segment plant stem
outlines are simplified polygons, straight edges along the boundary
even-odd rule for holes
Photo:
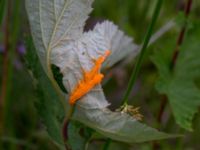
[[[122,103],[121,105],[123,106],[127,105],[129,96],[132,90],[135,83],[136,79],[137,78],[143,61],[145,53],[147,49],[148,44],[150,40],[151,36],[152,35],[155,24],[160,13],[161,8],[163,0],[157,0],[156,6],[154,11],[152,19],[147,32],[145,37],[144,40],[140,54],[138,59],[137,60],[136,64],[132,72],[131,77],[129,81],[128,86],[123,98]],[[103,150],[108,150],[111,142],[111,139],[108,139],[105,144]]]
[[[184,12],[185,16],[186,20],[185,18],[185,23],[182,28],[179,34],[176,45],[172,59],[171,66],[170,65],[171,69],[173,69],[176,63],[177,58],[179,54],[180,46],[182,45],[185,34],[186,29],[187,25],[188,16],[189,16],[191,9],[193,0],[192,2],[192,0],[188,0],[186,6],[185,4]]]
[[[63,137],[64,141],[67,141],[68,137],[67,133],[67,129],[69,122],[69,121],[71,118],[71,117],[73,114],[75,107],[74,105],[69,107],[69,111],[67,113],[63,124],[63,128],[62,133],[63,131]]]
[[[0,115],[1,115],[0,118],[1,125],[0,126],[0,134],[3,134],[4,128],[4,113],[7,93],[7,89],[8,75],[9,58],[9,54],[8,53],[10,44],[9,46],[9,21],[10,11],[9,6],[7,9],[5,21],[4,36],[4,45],[5,49],[3,55],[2,78],[1,90],[0,97],[0,112],[1,110]],[[6,5],[7,6],[10,4]]]
[[[138,59],[137,60],[136,64],[132,72],[131,77],[129,81],[127,89],[122,101],[122,105],[126,105],[128,101],[129,96],[132,90],[135,83],[135,82],[140,70],[142,62],[143,62],[144,56],[147,49],[148,44],[150,40],[150,38],[152,34],[155,24],[160,13],[161,7],[163,0],[157,0],[156,6],[154,11],[152,19],[150,24],[146,35],[144,40],[140,54]]]
[[[108,150],[110,145],[112,141],[113,140],[109,139],[107,140],[106,141],[106,142],[103,148],[103,150]]]
[[[13,1],[9,0],[8,2],[8,6],[7,6],[10,11],[9,18],[11,19],[12,17],[12,20],[9,20],[9,24],[8,25],[12,24],[12,26],[9,26],[9,33],[10,31],[9,38],[9,60],[7,68],[8,71],[7,76],[8,74],[7,81],[6,98],[6,102],[4,107],[4,122],[6,134],[12,137],[15,137],[16,131],[15,124],[13,124],[14,120],[14,118],[11,112],[13,111],[13,104],[15,103],[14,98],[13,99],[11,92],[15,89],[12,89],[13,85],[13,71],[14,67],[13,62],[16,52],[16,48],[18,40],[18,37],[20,29],[20,8],[21,0],[17,0]],[[17,145],[13,144],[11,144],[10,147],[11,150],[13,150],[17,148]],[[14,6],[16,7],[11,7]]]
[[[167,104],[167,96],[166,95],[162,95],[161,98],[161,100],[159,112],[157,118],[157,122],[161,123],[160,122],[162,121],[162,117],[166,106]]]
[[[0,3],[0,24],[1,26],[4,16],[6,3],[6,0],[1,0]]]

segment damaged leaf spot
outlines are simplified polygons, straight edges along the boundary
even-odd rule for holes
[[[53,64],[52,63],[51,67],[54,77],[54,78],[62,91],[67,94],[68,94],[68,93],[64,86],[62,81],[63,79],[63,75],[60,71],[60,68]]]

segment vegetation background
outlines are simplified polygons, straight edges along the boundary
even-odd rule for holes
[[[30,47],[26,45],[27,41],[31,36],[24,4],[24,0],[1,0],[0,4],[0,79],[0,145],[2,150],[54,150],[58,148],[51,140],[41,120],[40,114],[36,108],[39,94],[35,87],[29,68],[26,62],[25,56]],[[184,21],[184,7],[188,0],[172,0],[163,2],[161,13],[159,18],[156,24],[155,31],[173,19],[179,24],[166,33],[152,45],[148,49],[147,53],[134,89],[131,95],[130,103],[136,107],[140,107],[140,112],[144,117],[143,121],[149,125],[171,133],[181,133],[185,136],[181,138],[129,145],[113,141],[108,149],[119,150],[133,149],[144,150],[154,150],[158,149],[167,150],[196,150],[200,149],[200,116],[196,115],[193,122],[193,132],[186,131],[176,124],[170,107],[167,101],[163,108],[162,96],[155,90],[155,83],[158,78],[158,72],[150,57],[156,52],[162,49],[170,51],[174,49],[171,43],[176,43]],[[96,0],[93,6],[94,10],[86,25],[85,29],[89,30],[98,22],[107,19],[112,21],[125,31],[129,36],[133,37],[136,43],[142,43],[146,31],[151,19],[156,0]],[[111,108],[113,110],[119,106],[127,85],[134,62],[134,60],[121,67],[115,66],[106,76],[112,75],[111,79],[107,80],[104,89],[108,100],[112,103]],[[192,26],[192,20],[200,20],[200,1],[194,0],[192,6],[191,11],[189,15],[188,28]],[[88,149],[102,149],[105,143],[104,139],[90,141]],[[74,144],[80,144],[78,140],[73,140]],[[196,84],[200,85],[199,79]],[[159,118],[160,111],[162,112]]]

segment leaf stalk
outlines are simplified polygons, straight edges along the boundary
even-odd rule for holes
[[[135,66],[131,74],[130,80],[129,80],[127,89],[125,93],[122,101],[122,105],[127,105],[128,101],[128,99],[134,86],[136,80],[140,71],[141,67],[145,54],[145,53],[147,49],[148,44],[150,40],[151,36],[153,32],[154,27],[160,13],[161,8],[163,0],[157,0],[156,6],[154,10],[153,16],[150,24],[148,28],[148,30],[144,39],[144,40],[141,51],[138,58]]]

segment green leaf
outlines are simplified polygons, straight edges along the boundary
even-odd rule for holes
[[[136,120],[132,117],[124,113],[117,112],[113,112],[107,109],[108,108],[100,109],[88,109],[77,106],[78,108],[76,109],[72,119],[79,121],[94,129],[103,135],[112,139],[118,141],[129,143],[136,143],[163,139],[177,137],[174,135],[172,135],[161,132],[142,123]]]
[[[157,67],[159,71],[160,77],[156,85],[157,90],[161,93],[167,95],[174,115],[177,123],[182,127],[188,130],[192,131],[192,121],[194,116],[198,111],[200,104],[200,91],[195,84],[195,79],[200,76],[200,49],[199,51],[200,44],[199,40],[200,38],[200,34],[199,23],[194,23],[193,28],[189,30],[186,36],[177,59],[175,67],[172,72],[170,69],[170,65],[172,57],[172,50],[174,50],[175,44],[170,49],[166,48],[161,51],[157,51],[152,58]]]
[[[87,149],[88,143],[88,142],[90,139],[92,135],[92,131],[93,132],[91,129],[87,128],[78,122],[72,121],[69,123],[68,130],[68,138],[69,136],[68,143],[69,143],[72,150],[82,150]]]
[[[25,58],[26,58],[27,65],[29,70],[34,77],[34,82],[36,86],[36,90],[38,98],[36,102],[35,102],[38,113],[42,119],[47,131],[54,142],[61,147],[64,145],[62,136],[61,132],[62,128],[62,125],[65,113],[64,114],[64,109],[59,99],[59,98],[51,84],[42,67],[40,64],[38,57],[35,50],[31,39],[27,39],[27,53]]]

